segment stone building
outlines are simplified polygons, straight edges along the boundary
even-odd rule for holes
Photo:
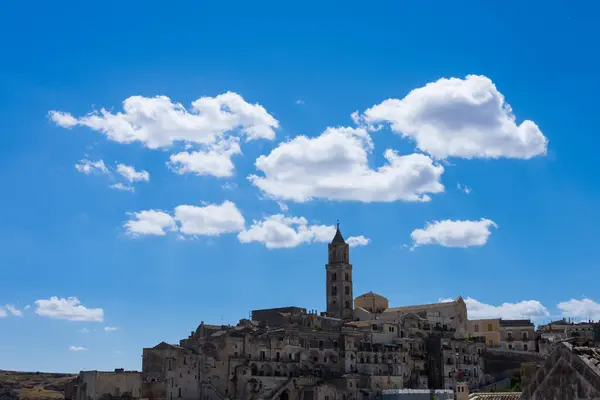
[[[65,398],[73,400],[95,400],[140,398],[142,394],[141,382],[141,376],[140,372],[134,371],[126,371],[122,369],[115,369],[115,372],[93,371],[81,371],[78,377],[65,385]]]
[[[335,400],[372,399],[380,397],[384,389],[454,389],[458,377],[474,388],[478,387],[483,377],[480,355],[485,348],[485,341],[467,338],[468,326],[466,305],[460,296],[453,301],[427,305],[390,308],[386,298],[371,292],[353,299],[353,272],[349,249],[338,226],[334,238],[328,246],[328,261],[325,267],[326,311],[322,313],[294,306],[251,311],[251,319],[241,319],[237,325],[208,325],[203,322],[177,345],[162,342],[154,347],[143,349],[142,368],[136,392],[132,392],[134,398],[162,400],[187,399],[296,399]],[[451,372],[445,362],[450,357],[454,363]]]
[[[500,318],[495,318],[493,319],[485,319],[469,320],[469,336],[474,337],[485,337],[486,346],[491,347],[500,347]]]
[[[485,365],[483,355],[486,349],[484,338],[473,338],[469,339],[446,339],[442,341],[442,345],[444,368],[444,388],[447,389],[455,390],[460,382],[471,388],[478,388],[486,383],[486,378],[484,368]]]
[[[589,321],[575,322],[567,321],[564,317],[563,319],[551,322],[547,324],[539,326],[538,330],[540,333],[542,338],[550,342],[567,338],[576,337],[584,337],[593,338],[598,335],[598,323],[590,320]]]
[[[500,346],[507,349],[511,350],[536,351],[535,338],[535,333],[534,324],[529,320],[508,320],[500,319],[499,323],[500,327]]]

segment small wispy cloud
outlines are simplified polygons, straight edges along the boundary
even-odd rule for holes
[[[457,183],[457,189],[462,191],[467,194],[470,194],[472,190],[471,188],[465,185],[460,184],[462,183]]]
[[[305,105],[305,102],[303,100],[299,99],[295,101],[295,104],[300,105]]]
[[[116,327],[110,326],[105,326],[104,329],[104,331],[108,332],[112,332],[117,330],[120,328]]]
[[[70,346],[69,349],[69,351],[79,352],[82,351],[86,351],[89,349],[79,346]]]

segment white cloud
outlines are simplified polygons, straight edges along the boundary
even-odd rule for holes
[[[496,306],[479,302],[475,299],[467,297],[465,301],[467,308],[468,317],[470,320],[492,318],[515,319],[532,319],[549,316],[550,315],[547,309],[543,304],[536,300],[528,300],[515,303],[506,303]],[[452,301],[455,299],[440,299],[440,302]]]
[[[458,183],[457,184],[457,189],[458,189],[462,191],[467,194],[470,194],[472,190],[471,188],[465,185]]]
[[[38,315],[55,319],[60,319],[72,321],[102,322],[104,318],[104,311],[100,308],[91,309],[81,305],[79,299],[75,297],[63,298],[53,296],[49,299],[41,299],[35,301],[36,307],[35,311]]]
[[[104,329],[104,331],[108,332],[112,332],[117,330],[120,328],[116,327],[110,326],[105,326]]]
[[[8,316],[8,312],[4,308],[0,307],[0,318],[3,318]]]
[[[438,245],[446,247],[460,247],[481,246],[487,243],[488,239],[491,234],[490,227],[497,228],[497,225],[492,221],[488,219],[482,219],[478,221],[454,221],[450,220],[436,221],[432,223],[428,223],[424,229],[416,229],[410,234],[413,241],[413,248],[424,245]]]
[[[430,157],[422,154],[399,155],[389,148],[384,154],[387,163],[375,170],[369,167],[367,154],[373,149],[372,139],[364,128],[339,127],[326,129],[320,136],[313,138],[298,136],[290,141],[281,144],[268,155],[259,157],[256,161],[256,168],[262,172],[264,176],[250,175],[249,180],[266,194],[276,199],[302,202],[317,198],[337,200],[354,200],[363,202],[422,201],[430,201],[429,193],[443,193],[444,187],[439,181],[444,170],[443,166],[435,164]]]
[[[75,166],[76,170],[81,173],[88,175],[93,173],[108,174],[110,173],[103,160],[100,160],[93,162],[87,159],[81,159]]]
[[[81,351],[85,351],[89,349],[79,346],[70,346],[69,349],[69,351],[79,352]]]
[[[231,140],[232,135],[244,136],[247,141],[258,139],[274,140],[276,130],[280,123],[260,105],[247,103],[239,94],[228,92],[214,97],[203,97],[193,101],[189,111],[181,103],[174,103],[166,96],[151,97],[133,96],[126,99],[123,103],[123,112],[112,113],[104,108],[77,119],[68,113],[53,111],[49,113],[50,119],[59,125],[68,128],[76,126],[85,126],[104,134],[111,140],[121,143],[139,142],[151,149],[166,148],[178,142],[190,145],[201,150],[193,153],[182,152],[173,156],[171,162],[178,173],[190,172],[220,176],[226,176],[223,167],[236,150],[220,144]],[[209,169],[212,165],[217,167],[214,171]]]
[[[291,248],[303,244],[314,242],[330,242],[334,237],[336,230],[335,226],[323,225],[309,225],[306,219],[302,217],[287,217],[280,214],[268,216],[261,221],[254,221],[250,228],[239,233],[238,238],[241,243],[259,242],[264,244],[268,248]],[[365,245],[369,243],[369,239],[362,236],[348,238],[347,242],[350,246]]]
[[[444,78],[413,90],[403,99],[389,99],[365,111],[361,119],[370,124],[389,123],[393,131],[416,142],[419,149],[439,159],[450,157],[473,158],[494,158],[505,157],[526,159],[546,154],[548,140],[533,121],[527,120],[518,125],[510,107],[492,81],[485,76],[469,75],[464,79],[452,78],[448,79]]]
[[[135,188],[132,186],[126,185],[120,182],[110,185],[110,188],[122,191],[126,191],[133,192],[135,191]]]
[[[207,149],[190,152],[185,151],[170,155],[170,160],[168,164],[172,170],[179,174],[190,173],[194,173],[197,175],[211,175],[217,177],[229,177],[233,176],[235,168],[231,159],[233,155],[241,154],[241,149],[238,138],[229,138],[209,146]]]
[[[16,306],[9,304],[7,304],[0,308],[1,311],[3,309],[14,316],[22,317],[23,316],[23,312],[15,307]]]
[[[134,235],[163,235],[171,231],[177,231],[185,235],[216,236],[227,233],[234,233],[243,230],[245,222],[244,217],[234,203],[230,201],[225,201],[221,204],[208,204],[203,206],[183,205],[175,207],[172,217],[167,211],[149,210],[128,214],[135,218],[125,222],[124,226],[128,233]]]
[[[23,308],[26,310],[32,307],[30,306],[32,305],[27,305]]]
[[[349,237],[346,241],[349,245],[351,247],[361,246],[365,246],[369,244],[371,241],[370,239],[365,237],[366,236],[359,235],[361,236],[353,237]]]
[[[150,180],[150,176],[148,172],[144,170],[140,171],[136,171],[136,170],[133,166],[129,166],[124,164],[117,164],[116,172],[122,176],[128,181],[132,183],[138,181],[143,181],[147,182]]]
[[[211,204],[201,207],[186,205],[177,206],[174,211],[174,217],[180,224],[179,232],[188,235],[196,235],[217,236],[221,234],[239,232],[244,228],[245,220],[241,213],[234,203],[230,201],[224,201],[221,205]]]
[[[305,103],[303,100],[299,99],[297,100],[296,100],[295,104],[300,105],[304,105]]]
[[[283,203],[284,202],[277,201],[277,205],[279,206],[280,210],[284,212],[288,211],[289,208],[288,208],[287,204]]]
[[[593,320],[600,320],[600,304],[595,302],[588,298],[584,298],[580,300],[574,299],[558,303],[557,307],[562,313],[565,316],[573,317],[577,319],[584,320],[592,319]]]
[[[171,215],[163,211],[157,210],[146,210],[135,213],[129,213],[128,215],[135,217],[124,223],[124,227],[128,233],[134,236],[141,235],[157,235],[161,236],[166,234],[166,232],[178,230],[175,221]]]
[[[79,333],[89,333],[90,331],[89,329],[84,327],[85,328],[82,328],[76,331]]]

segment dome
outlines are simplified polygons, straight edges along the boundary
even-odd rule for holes
[[[358,296],[354,301],[354,303],[356,308],[360,307],[370,312],[379,313],[388,308],[389,302],[387,298],[371,291]]]

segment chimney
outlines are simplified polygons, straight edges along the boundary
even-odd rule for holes
[[[458,382],[456,388],[456,400],[468,400],[469,398],[469,390],[468,383],[464,382]]]

